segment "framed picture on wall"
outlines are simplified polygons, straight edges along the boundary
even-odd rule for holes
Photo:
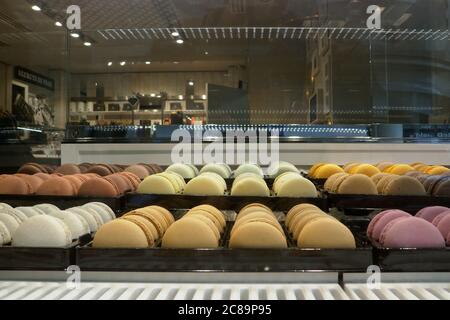
[[[192,103],[188,104],[187,109],[187,110],[198,111],[205,111],[206,109],[206,102],[202,100],[200,101],[192,101]]]
[[[165,110],[168,111],[182,111],[186,110],[186,101],[173,100],[169,100],[167,101],[166,102],[166,106]]]

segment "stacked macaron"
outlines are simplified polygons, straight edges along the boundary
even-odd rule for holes
[[[225,230],[226,221],[222,212],[213,206],[207,205],[200,205],[190,210],[180,219],[171,225],[166,232],[162,240],[162,247],[165,248],[176,249],[215,248],[219,247],[219,243]]]
[[[375,216],[370,223],[367,230],[367,235],[369,239],[383,247],[388,248],[443,248],[446,244],[446,240],[438,228],[429,221],[433,216],[437,218],[437,213],[444,213],[436,208],[429,208],[422,210],[415,218],[406,212],[399,210],[386,210]],[[446,207],[441,210],[447,209]]]
[[[285,173],[291,172],[296,173],[300,173],[300,171],[292,164],[288,162],[282,161],[280,162],[276,162],[270,165],[267,171],[268,171],[269,176],[271,179],[275,179],[279,176]]]
[[[261,204],[251,204],[244,207],[237,216],[233,227],[230,234],[229,248],[287,248],[287,240],[284,231],[277,218],[270,208]]]
[[[227,190],[227,186],[226,182],[222,176],[214,172],[210,171],[206,171],[201,173],[196,177],[190,180],[187,184],[184,190],[184,195],[199,196],[223,196]]]
[[[343,173],[344,171],[341,167],[335,164],[319,163],[312,166],[309,171],[309,177],[315,179],[327,179],[333,175],[339,173]]]
[[[450,175],[422,175],[424,174],[417,176],[417,178],[423,185],[427,193],[428,194],[434,196],[450,196]]]
[[[234,179],[233,184],[231,190],[231,196],[251,196],[270,197],[270,190],[262,176],[260,174],[256,174],[252,172],[248,172],[246,173],[242,173]]]
[[[336,194],[349,194],[372,195],[377,195],[377,189],[375,184],[368,175],[360,174],[349,174],[344,172],[342,173],[338,173],[331,176],[326,180],[324,187],[325,191]]]
[[[416,217],[421,218],[427,221],[432,223],[439,231],[446,241],[447,246],[450,246],[450,209],[445,207],[437,206],[432,207],[428,207],[421,210],[416,214]]]
[[[174,217],[167,209],[157,206],[151,206],[143,208],[137,209],[127,213],[123,217],[111,221],[101,226],[95,235],[92,246],[96,248],[148,248],[155,247],[168,229],[174,222]]]
[[[113,197],[118,196],[127,192],[132,192],[136,190],[141,180],[135,174],[128,172],[121,172],[102,177],[96,174],[92,173],[66,175],[39,173],[32,175],[20,174],[0,176],[0,194],[7,195],[31,195],[54,196],[80,196],[103,197]]]
[[[296,172],[285,172],[277,177],[274,181],[273,189],[275,196],[282,197],[293,197],[314,198],[318,198],[318,193],[314,184],[309,180],[303,177],[300,173]]]
[[[425,196],[426,192],[424,187],[417,178],[412,177],[407,175],[400,175],[381,173],[372,177],[372,181],[376,184],[377,191],[380,195],[413,196]]]
[[[162,194],[169,195],[182,194],[186,188],[186,184],[184,178],[180,175],[172,171],[167,171],[165,172],[156,174],[149,176],[142,181],[137,188],[137,192],[143,194]]]
[[[328,249],[351,249],[356,248],[356,244],[355,239],[351,231],[343,224],[336,219],[324,212],[319,208],[310,204],[301,204],[292,208],[287,214],[285,222],[287,228],[292,235],[294,240],[297,242],[297,246],[301,248]]]
[[[106,205],[102,203],[89,203],[83,206],[73,208],[63,211],[54,205],[48,204],[43,204],[32,207],[19,207],[14,209],[6,204],[0,204],[0,241],[2,245],[12,242],[12,246],[21,247],[65,247],[85,235],[93,233],[103,224],[115,218],[114,212]]]
[[[227,166],[229,165],[217,163],[219,164],[208,164],[202,167],[200,171],[200,173],[210,172],[215,173],[221,176],[222,178],[227,179],[231,177],[232,173],[231,167]]]
[[[106,164],[94,164],[90,163],[74,164],[67,163],[57,167],[53,167],[46,165],[42,165],[34,163],[27,163],[18,170],[18,173],[30,175],[34,175],[39,173],[48,174],[55,174],[59,176],[76,175],[87,173],[98,175],[103,177],[122,172],[129,172],[139,177],[141,180],[150,175],[163,172],[162,171],[161,167],[155,164],[138,164],[132,165]]]
[[[199,171],[195,165],[189,164],[175,163],[177,164],[173,164],[166,169],[166,171],[172,172],[176,173],[181,176],[185,179],[191,179],[199,175]]]
[[[239,177],[241,175],[249,173],[259,176],[263,178],[265,176],[264,175],[263,171],[259,165],[250,163],[244,163],[246,164],[241,164],[234,172],[233,174],[235,178]]]

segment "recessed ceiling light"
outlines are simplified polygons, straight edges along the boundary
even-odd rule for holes
[[[120,62],[121,67],[122,66],[125,66],[127,64],[125,63],[127,62],[124,61]]]
[[[179,100],[183,100],[184,96],[183,98],[183,95],[180,95],[178,96]]]
[[[55,22],[55,26],[60,27],[64,26],[63,25],[61,22],[57,21]]]
[[[157,95],[157,98],[161,98],[162,96],[161,95]]]
[[[192,81],[190,81],[188,82],[189,86],[194,86],[194,82]]]
[[[110,61],[109,63],[108,61],[108,66],[112,66],[113,64],[114,63]]]
[[[88,47],[92,45],[92,43],[88,41],[85,41],[84,44],[84,46],[88,46]]]
[[[80,34],[75,32],[73,32],[69,35],[71,35],[71,37],[75,38],[79,38],[80,36]]]
[[[183,39],[180,39],[176,40],[176,43],[179,44],[183,44],[184,42],[184,40]]]
[[[177,61],[172,62],[175,64],[179,64],[179,62]]]
[[[156,97],[156,94],[153,93],[149,96],[153,97]]]
[[[179,32],[175,31],[174,31],[170,34],[174,37],[176,37],[180,36]]]
[[[30,8],[32,8],[32,10],[37,11],[41,11],[41,9],[38,5],[34,5]]]
[[[207,97],[204,93],[204,95],[202,95],[202,99],[205,100],[207,99]]]
[[[209,52],[207,51],[204,52],[205,55],[209,55]]]
[[[152,63],[150,61],[146,61],[145,63],[146,65],[150,65]]]

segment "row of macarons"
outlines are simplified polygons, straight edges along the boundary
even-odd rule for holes
[[[106,223],[115,219],[116,217],[112,209],[103,203],[93,202],[78,207],[74,207],[66,210],[61,210],[57,207],[51,204],[42,204],[31,207],[20,207],[14,208],[4,203],[0,203],[0,245],[5,245],[10,244],[16,247],[65,247],[84,236],[94,233]]]
[[[382,162],[374,165],[365,163],[358,163],[353,162],[340,166],[336,164],[324,163],[317,163],[311,167],[308,174],[311,178],[318,179],[326,179],[337,173],[362,174],[370,177],[382,173],[387,173],[397,175],[407,175],[413,172],[429,175],[450,175],[450,169],[444,166],[437,165],[437,166],[426,165],[422,163],[404,164],[397,164],[390,162]]]
[[[95,174],[99,176],[108,176],[116,173],[125,172],[129,172],[138,176],[141,180],[150,175],[162,172],[162,168],[156,164],[145,164],[143,163],[131,165],[111,164],[102,163],[102,164],[87,163],[79,164],[72,164],[68,163],[57,167],[55,167],[34,163],[26,163],[19,168],[18,173],[30,175],[34,175],[39,173],[50,174],[61,176],[69,175],[86,174],[86,173]]]
[[[227,184],[223,177],[215,172],[209,171],[205,171],[187,182],[177,173],[170,171],[165,172],[147,177],[138,187],[138,193],[145,194],[167,194],[171,195],[180,194],[196,196],[222,196],[226,194],[228,189]],[[279,197],[294,197],[317,198],[318,194],[316,187],[311,181],[305,178],[299,172],[286,172],[280,175],[274,180],[272,193],[262,176],[251,172],[247,172],[241,174],[234,179],[230,192],[230,196],[251,196],[268,197],[272,195]]]
[[[337,194],[348,194],[371,195],[402,196],[424,196],[427,194],[425,188],[419,180],[413,177],[407,176],[402,176],[385,173],[379,173],[371,177],[361,174],[350,174],[343,172],[345,173],[336,173],[327,179],[324,185],[324,190],[330,193]]]
[[[402,210],[387,210],[380,213],[373,218],[368,226],[367,233],[368,238],[386,248],[443,248],[450,245],[450,209],[445,207],[437,206],[425,208],[421,210],[414,216]]]
[[[119,172],[103,177],[93,173],[77,174],[60,176],[52,174],[40,173],[32,175],[21,174],[9,175],[0,175],[0,194],[5,195],[30,195],[53,196],[75,196],[98,197],[113,197],[121,195],[128,192],[132,192],[136,191],[141,181],[139,177],[130,172]]]

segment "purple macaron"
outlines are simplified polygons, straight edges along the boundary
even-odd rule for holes
[[[444,238],[437,228],[431,223],[423,219],[415,217],[407,218],[403,217],[391,221],[384,229],[380,238],[380,244],[386,248],[445,248],[446,242]]]
[[[435,206],[431,207],[428,207],[421,210],[416,214],[416,217],[424,219],[429,222],[432,222],[437,216],[446,211],[450,210],[450,209],[445,207],[439,206]]]
[[[390,222],[398,218],[405,217],[412,217],[409,213],[399,210],[388,210],[382,212],[376,216],[374,218],[370,223],[367,232],[368,237],[374,241],[378,241],[385,226]]]

